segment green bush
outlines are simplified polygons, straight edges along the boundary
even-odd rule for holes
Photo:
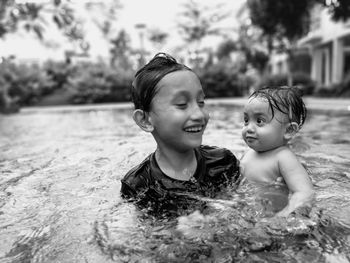
[[[132,81],[132,71],[128,72],[118,69],[114,69],[103,63],[98,63],[94,64],[90,63],[83,63],[77,66],[76,73],[69,78],[66,86],[73,95],[71,102],[75,104],[92,103],[113,102],[130,101],[130,88]]]
[[[244,75],[224,65],[217,65],[213,65],[206,69],[204,69],[200,72],[198,74],[207,97],[211,98],[220,97],[230,97],[241,96],[245,94],[251,84],[251,80]]]
[[[51,92],[54,88],[54,83],[49,75],[37,64],[16,64],[10,61],[6,61],[0,64],[0,86],[5,87],[9,96],[15,100],[16,100],[19,105],[31,105],[37,102],[43,95]]]
[[[338,89],[338,92],[339,96],[346,97],[350,97],[350,72],[348,72],[345,77],[343,81]]]
[[[64,87],[68,82],[68,79],[76,73],[76,66],[67,63],[62,61],[48,61],[43,64],[43,68],[51,78],[54,83],[54,89],[60,89]]]
[[[293,86],[298,86],[302,91],[304,96],[305,95],[309,95],[313,94],[316,85],[314,81],[311,79],[309,75],[302,72],[297,72],[292,74],[292,80]],[[288,75],[286,74],[278,74],[274,75],[268,75],[263,78],[259,84],[259,88],[266,86],[284,86],[288,85]]]
[[[345,76],[342,82],[333,84],[328,86],[321,86],[316,89],[314,94],[315,96],[324,97],[350,97],[350,72],[345,75]]]
[[[328,86],[322,86],[317,89],[315,93],[316,96],[325,97],[350,97],[350,71],[344,78],[342,82],[340,83],[333,84],[327,87]]]
[[[41,65],[35,64],[17,64],[10,61],[6,61],[0,64],[0,93],[3,94],[0,103],[2,105],[8,104],[8,101],[15,101],[18,105],[23,106],[34,105],[45,96],[50,94],[59,89],[66,89],[72,96],[70,103],[88,103],[111,102],[130,101],[130,88],[134,72],[120,69],[116,69],[102,63],[92,63],[68,64],[64,62],[59,62],[49,61]]]
[[[338,84],[334,85],[333,85],[329,87],[323,86],[318,87],[314,94],[315,96],[322,97],[331,97],[335,96],[334,92],[338,85]]]

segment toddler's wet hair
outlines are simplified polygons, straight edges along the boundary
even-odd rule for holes
[[[172,72],[183,70],[192,70],[186,66],[182,64],[177,62],[175,58],[165,53],[157,53],[153,58],[153,59],[140,69],[139,69],[135,75],[135,79],[132,84],[132,91],[131,89],[132,100],[136,109],[140,109],[149,112],[151,102],[155,95],[157,91],[156,87],[159,81],[166,75]]]
[[[269,105],[272,112],[272,116],[274,116],[274,110],[277,110],[285,114],[289,117],[289,122],[295,122],[299,125],[299,129],[304,124],[307,114],[307,110],[302,98],[301,90],[297,87],[279,86],[276,87],[265,87],[257,90],[251,94],[249,98],[264,98],[268,100]]]

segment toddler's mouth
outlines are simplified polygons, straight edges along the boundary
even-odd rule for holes
[[[256,137],[248,136],[246,136],[246,140],[248,140],[252,141],[258,139]]]

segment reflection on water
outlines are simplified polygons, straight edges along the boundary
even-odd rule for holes
[[[350,194],[349,173],[350,139],[349,135],[350,121],[349,116],[312,115],[292,144],[293,149],[307,167],[317,192],[315,202],[311,210],[301,211],[287,220],[271,217],[275,208],[283,205],[283,189],[274,197],[273,192],[266,188],[261,193],[262,199],[255,198],[257,189],[246,184],[237,192],[229,191],[216,199],[201,198],[193,195],[187,199],[193,204],[189,210],[175,218],[155,217],[123,201],[119,196],[120,180],[126,172],[155,149],[155,144],[150,135],[143,132],[132,122],[130,109],[61,112],[43,112],[0,116],[0,262],[249,262],[350,262]],[[211,118],[204,137],[204,144],[226,147],[240,157],[246,149],[240,135],[241,119],[240,109],[228,106],[210,107]]]

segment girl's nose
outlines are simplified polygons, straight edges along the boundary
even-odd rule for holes
[[[191,118],[196,120],[209,119],[209,115],[207,111],[206,111],[204,107],[200,107],[200,106],[196,104],[192,109]]]

